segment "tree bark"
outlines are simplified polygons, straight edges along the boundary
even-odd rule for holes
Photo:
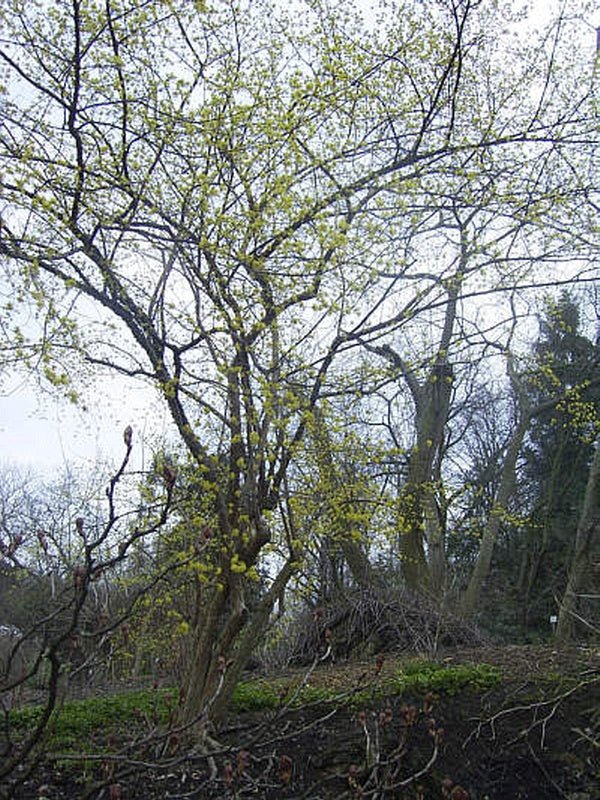
[[[510,439],[503,465],[500,483],[495,501],[483,531],[478,556],[469,583],[460,603],[462,612],[466,618],[474,616],[478,606],[483,586],[489,574],[493,551],[500,527],[506,513],[508,504],[513,494],[516,480],[516,464],[519,453],[530,419],[529,415],[523,415]]]
[[[573,553],[569,571],[566,589],[561,604],[556,633],[557,639],[563,642],[573,638],[576,628],[577,615],[579,596],[591,577],[592,554],[600,549],[600,440],[596,444],[587,482],[583,506],[579,520]]]
[[[243,671],[257,645],[261,640],[268,626],[271,613],[276,602],[282,595],[295,569],[295,561],[292,556],[284,565],[265,594],[260,600],[235,648],[229,655],[232,663],[227,666],[221,690],[215,699],[211,711],[211,721],[217,724],[222,721]]]
[[[416,443],[410,455],[407,484],[400,491],[398,517],[400,558],[407,587],[413,591],[440,594],[443,590],[445,556],[444,551],[444,532],[440,523],[436,494],[434,465],[442,450],[452,391],[452,368],[444,359],[438,358],[424,386],[412,386],[416,410]],[[424,548],[427,542],[430,558],[429,562]]]

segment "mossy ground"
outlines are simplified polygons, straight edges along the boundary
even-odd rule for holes
[[[593,649],[505,648],[449,652],[434,660],[388,657],[382,661],[324,665],[307,676],[303,670],[246,680],[239,685],[226,727],[218,734],[224,750],[216,760],[217,776],[211,778],[205,758],[161,752],[168,766],[115,766],[109,757],[164,727],[175,717],[179,695],[172,688],[157,686],[66,702],[52,727],[46,746],[59,758],[43,760],[38,771],[14,793],[14,798],[110,797],[108,787],[98,787],[108,770],[123,799],[184,797],[327,798],[372,796],[373,781],[385,782],[393,772],[397,785],[421,770],[432,753],[432,726],[443,730],[435,763],[418,779],[376,795],[389,798],[447,798],[458,785],[474,800],[506,800],[516,798],[594,800],[600,779],[598,759],[598,708],[600,704],[600,656]],[[16,713],[13,721],[24,728],[35,720],[36,707],[26,707]],[[148,764],[160,760],[146,748],[144,758]],[[90,756],[88,760],[71,760],[75,753]]]

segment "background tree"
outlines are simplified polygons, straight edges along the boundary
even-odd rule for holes
[[[56,527],[49,533],[39,527],[41,520],[17,515],[11,526],[5,524],[1,540],[3,577],[8,576],[18,601],[12,609],[2,608],[7,620],[19,619],[25,627],[8,641],[3,641],[0,678],[0,698],[3,715],[1,748],[4,756],[0,769],[0,782],[8,787],[9,797],[14,788],[26,781],[35,767],[51,723],[66,697],[69,682],[80,672],[93,666],[103,647],[125,621],[135,601],[135,597],[115,614],[110,612],[107,590],[136,543],[145,538],[153,538],[167,521],[173,487],[168,484],[154,507],[131,509],[131,492],[120,492],[132,449],[131,428],[125,431],[125,456],[107,484],[105,495],[105,514],[98,516],[93,508],[82,508],[78,517],[68,519],[72,506],[68,502],[61,508],[57,498],[52,509],[68,521],[64,528]],[[15,734],[10,709],[15,690],[33,685],[42,689],[42,701],[38,712]],[[72,562],[64,561],[64,544],[70,541]],[[27,493],[25,507],[36,504],[36,495]],[[48,498],[42,495],[42,506],[46,506]],[[138,517],[136,526],[131,524],[133,517]]]
[[[582,333],[581,304],[567,293],[563,293],[555,300],[549,299],[540,324],[540,334],[534,350],[535,365],[529,392],[534,402],[546,394],[564,392],[564,401],[532,419],[528,434],[523,473],[531,492],[529,500],[531,507],[527,546],[523,548],[523,558],[519,572],[521,602],[525,614],[531,613],[533,626],[548,618],[565,583],[569,559],[575,537],[589,471],[598,421],[598,386],[589,386],[597,381],[600,370],[598,347]],[[531,597],[536,597],[539,610],[531,606]]]
[[[483,581],[487,581],[490,623],[525,629],[529,626],[548,631],[548,618],[554,606],[558,586],[564,585],[564,576],[584,488],[590,456],[586,436],[594,435],[596,413],[594,409],[598,378],[594,345],[577,331],[577,326],[565,326],[560,307],[574,322],[578,316],[577,305],[564,293],[557,301],[548,301],[545,316],[541,318],[540,334],[529,355],[525,354],[517,361],[512,355],[510,371],[514,406],[512,429],[501,439],[498,434],[498,417],[505,414],[496,403],[494,424],[480,420],[478,431],[474,431],[473,472],[465,499],[471,498],[467,517],[460,525],[468,525],[468,515],[482,535],[476,563],[464,600],[467,612],[472,613],[482,593]],[[529,577],[533,580],[547,558],[547,563],[531,596],[523,595],[523,585]],[[533,596],[540,609],[534,612],[529,604]],[[490,440],[485,434],[486,427],[495,430]],[[564,478],[553,482],[554,469]],[[567,353],[573,345],[580,357]],[[553,505],[544,518],[545,504]],[[546,529],[540,517],[551,526]],[[527,613],[533,613],[528,623]]]
[[[585,275],[585,266],[593,260],[595,249],[588,237],[591,222],[593,185],[587,166],[589,150],[569,147],[568,166],[556,138],[545,141],[527,141],[523,147],[494,148],[454,153],[442,173],[425,174],[407,192],[392,185],[385,187],[376,210],[379,227],[371,236],[376,245],[373,267],[378,276],[369,311],[350,332],[364,347],[386,360],[398,382],[405,383],[413,406],[413,432],[395,437],[405,439],[408,457],[406,478],[399,499],[399,544],[405,580],[412,589],[443,592],[445,567],[442,487],[444,449],[449,415],[461,398],[453,383],[465,374],[467,360],[476,364],[491,348],[501,346],[511,328],[515,301],[518,305],[531,286],[562,280],[555,266],[571,261],[569,281]],[[465,93],[454,96],[438,122],[451,120],[452,135],[469,137],[482,121],[466,113],[465,103],[486,105],[486,131],[506,125],[501,96],[507,87],[499,71],[497,42],[492,41],[484,28],[472,28],[473,19],[464,20],[467,29],[485,42],[485,57],[471,65],[466,55],[461,69],[472,68]],[[562,53],[558,28],[535,49],[539,60],[532,68],[537,78],[546,77],[536,89],[533,106],[522,96],[521,110],[532,115],[532,126],[560,118],[569,104],[551,66]],[[578,98],[572,122],[584,107],[589,120],[594,113],[587,90]],[[482,309],[482,296],[495,294],[493,314]],[[480,92],[482,78],[489,92],[485,99]],[[454,368],[453,356],[460,362],[460,376]],[[556,87],[557,95],[549,94],[549,85]]]
[[[577,629],[596,635],[598,631],[592,609],[596,608],[598,603],[597,585],[598,561],[600,537],[600,450],[596,444],[589,472],[584,499],[579,519],[569,565],[567,582],[560,609],[556,633],[559,640],[568,641]]]

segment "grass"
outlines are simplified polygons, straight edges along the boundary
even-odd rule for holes
[[[172,689],[150,688],[118,694],[65,702],[59,713],[52,719],[47,742],[49,749],[64,752],[75,748],[79,753],[98,748],[100,742],[107,742],[127,725],[141,731],[167,724],[176,707],[177,693]],[[364,703],[387,695],[422,694],[428,692],[452,695],[468,689],[480,692],[491,688],[501,680],[501,673],[497,668],[484,664],[466,664],[446,666],[423,660],[415,660],[407,663],[378,683],[356,692],[352,697],[352,703]],[[232,713],[257,712],[275,709],[288,701],[293,708],[314,703],[339,702],[340,695],[353,689],[350,679],[344,687],[324,682],[294,688],[289,681],[260,679],[240,683],[236,689],[231,707]],[[42,709],[38,706],[30,706],[11,712],[11,723],[23,734],[37,723]]]

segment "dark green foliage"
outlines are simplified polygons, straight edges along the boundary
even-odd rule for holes
[[[570,556],[574,542],[590,464],[600,408],[600,389],[592,383],[599,373],[600,349],[581,333],[580,311],[577,302],[566,292],[556,302],[548,301],[545,315],[540,324],[540,337],[534,352],[537,369],[530,382],[531,403],[542,402],[549,396],[563,395],[565,400],[533,417],[525,453],[524,480],[529,489],[530,514],[521,546],[517,592],[522,611],[521,624],[525,630],[544,628],[549,631],[548,618],[556,609],[556,598],[562,598]]]
[[[584,334],[578,301],[565,291],[557,300],[547,299],[540,323],[540,331],[528,368],[521,374],[521,381],[532,415],[519,469],[514,505],[515,516],[504,523],[493,561],[492,574],[487,586],[486,607],[481,621],[486,630],[501,639],[540,642],[553,637],[550,615],[555,615],[566,584],[566,575],[574,543],[600,416],[600,347]]]

